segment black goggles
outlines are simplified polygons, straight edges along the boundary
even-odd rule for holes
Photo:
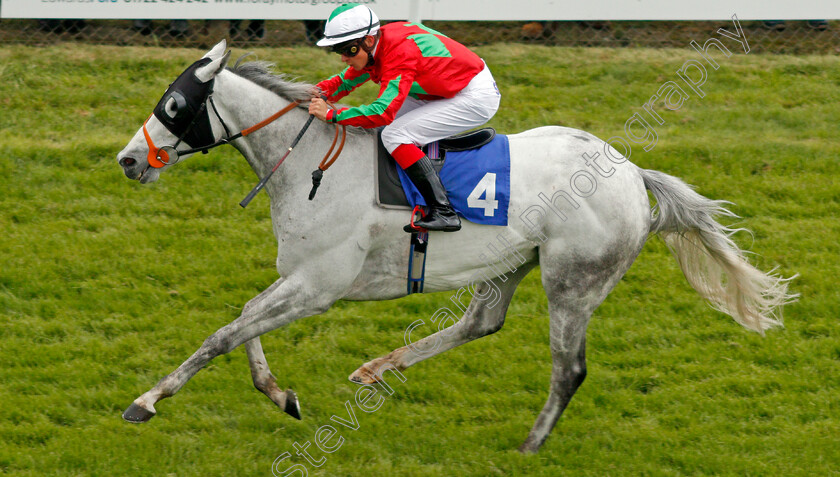
[[[333,46],[331,50],[335,53],[345,56],[350,57],[354,57],[358,55],[361,50],[360,40],[351,40],[351,41],[338,44]]]

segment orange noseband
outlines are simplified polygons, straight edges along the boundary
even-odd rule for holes
[[[153,115],[152,115],[143,123],[143,131],[149,150],[147,161],[150,166],[156,168],[161,168],[169,164],[169,154],[165,151],[155,146],[147,129],[146,125]]]

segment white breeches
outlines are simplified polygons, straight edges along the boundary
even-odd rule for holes
[[[485,65],[484,69],[472,79],[470,83],[452,98],[435,100],[420,100],[408,97],[396,116],[395,120],[382,130],[382,142],[391,154],[401,144],[413,144],[419,147],[482,125],[491,119],[499,107],[501,96],[489,68]]]

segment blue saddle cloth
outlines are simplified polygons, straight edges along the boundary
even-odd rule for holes
[[[443,167],[440,172],[441,181],[447,191],[453,207],[464,219],[480,224],[506,226],[508,222],[508,213],[510,193],[510,154],[508,137],[504,135],[497,135],[492,141],[481,148],[464,151],[448,151]],[[397,168],[403,190],[411,207],[418,205],[426,206],[424,200],[405,172],[401,168]]]

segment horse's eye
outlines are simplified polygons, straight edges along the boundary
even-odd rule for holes
[[[180,92],[176,91],[170,93],[164,105],[163,110],[167,117],[173,120],[181,117],[188,113],[188,108],[186,100]]]
[[[177,116],[178,110],[178,105],[176,100],[174,97],[170,97],[165,104],[164,111],[169,118],[173,119]]]

